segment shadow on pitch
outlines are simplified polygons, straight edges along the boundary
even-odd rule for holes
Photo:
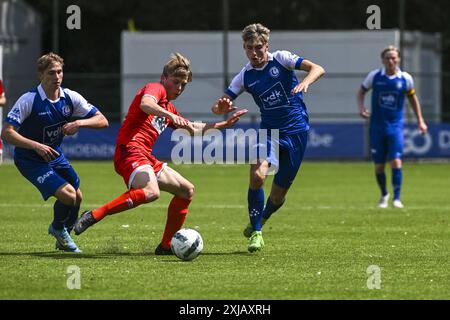
[[[152,253],[140,252],[142,253],[129,253],[125,252],[117,253],[73,253],[67,252],[49,251],[47,252],[0,252],[0,256],[26,256],[42,258],[55,259],[108,259],[120,256],[121,257],[148,257],[155,255]]]
[[[151,252],[108,252],[90,253],[86,252],[80,253],[75,253],[56,251],[47,251],[43,252],[0,252],[0,256],[27,256],[40,258],[55,259],[59,260],[68,259],[110,259],[116,257],[175,257],[173,256],[158,256]],[[246,251],[236,251],[234,252],[207,252],[201,253],[201,256],[227,256],[234,255],[251,256],[253,255]],[[177,262],[180,260],[163,260],[166,262]]]

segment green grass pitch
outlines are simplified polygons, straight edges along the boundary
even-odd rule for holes
[[[171,166],[196,185],[196,192],[184,226],[198,229],[204,240],[204,251],[195,261],[185,262],[171,256],[155,256],[153,252],[162,235],[170,196],[164,192],[158,201],[109,217],[74,239],[84,252],[78,255],[54,251],[54,240],[46,232],[52,217],[53,200],[43,202],[37,190],[23,178],[12,164],[0,165],[0,299],[258,299],[450,299],[450,222],[450,165],[446,163],[405,163],[404,168],[404,182],[402,194],[405,209],[375,209],[379,194],[375,181],[372,164],[368,162],[353,162],[339,163],[306,161],[290,191],[285,206],[273,216],[263,230],[266,247],[262,252],[251,254],[247,252],[247,241],[241,233],[248,221],[246,206],[248,175],[248,165],[187,165]],[[122,179],[115,173],[111,162],[72,162],[80,177],[84,199],[82,210],[98,206],[126,191]],[[367,268],[371,265],[379,266],[380,288],[369,289]],[[80,289],[69,289],[67,283],[71,278],[70,265],[80,269]],[[267,197],[272,179],[268,178],[265,190]]]

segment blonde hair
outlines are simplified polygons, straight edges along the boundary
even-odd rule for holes
[[[261,40],[263,44],[265,44],[269,42],[269,38],[270,30],[266,27],[259,23],[255,23],[247,26],[243,29],[242,34],[242,40],[245,42],[249,41],[254,42]]]
[[[44,55],[40,57],[37,61],[37,69],[39,73],[43,73],[51,64],[56,62],[57,63],[61,64],[61,68],[62,67],[64,66],[64,62],[63,58],[56,54],[52,52],[49,53]]]
[[[382,50],[381,54],[381,58],[384,59],[385,54],[390,51],[396,51],[398,55],[399,59],[400,57],[400,50],[396,47],[392,45],[390,45],[386,47]]]
[[[163,75],[167,77],[172,76],[178,78],[187,79],[188,82],[192,81],[192,72],[190,69],[190,61],[179,53],[172,53],[169,60],[164,66],[163,71]]]

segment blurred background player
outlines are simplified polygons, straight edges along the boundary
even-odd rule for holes
[[[174,195],[168,207],[166,224],[161,243],[155,249],[155,255],[168,255],[173,254],[170,248],[170,243],[173,236],[183,225],[194,193],[194,185],[176,171],[157,159],[152,154],[152,147],[160,135],[167,127],[187,129],[191,134],[205,131],[211,128],[219,129],[229,127],[238,121],[240,116],[245,114],[248,110],[240,110],[227,120],[215,124],[197,123],[190,122],[180,115],[171,101],[175,99],[182,94],[187,84],[192,81],[192,74],[189,60],[178,53],[174,53],[164,67],[160,82],[147,84],[138,91],[132,102],[127,115],[119,131],[114,159],[115,171],[122,176],[127,187],[128,191],[106,204],[94,210],[85,212],[77,221],[75,225],[75,233],[79,235],[92,225],[101,220],[106,216],[134,208],[144,203],[152,202],[158,199],[161,189]]]
[[[395,46],[387,46],[381,53],[383,68],[371,71],[366,77],[357,93],[357,102],[359,109],[359,114],[364,118],[370,118],[370,146],[373,160],[375,164],[375,170],[376,180],[381,191],[381,197],[378,204],[378,208],[387,208],[390,195],[386,189],[385,162],[390,161],[392,171],[393,203],[394,208],[404,208],[400,198],[402,182],[403,125],[403,111],[405,94],[417,118],[419,131],[423,134],[427,132],[427,126],[423,118],[419,101],[415,93],[414,84],[412,76],[398,67],[400,60],[400,52]],[[371,115],[364,106],[364,95],[372,88]]]
[[[0,108],[2,108],[6,106],[6,98],[4,89],[2,79],[0,79]],[[0,140],[0,164],[2,163],[3,157],[3,144],[1,138]],[[2,118],[2,112],[0,112],[0,118]],[[0,127],[1,129],[1,125]]]
[[[307,92],[308,86],[313,83],[325,73],[322,67],[314,63],[288,51],[281,51],[269,52],[269,29],[259,23],[246,26],[242,33],[243,47],[249,62],[233,80],[223,96],[213,105],[212,110],[215,114],[223,114],[234,110],[232,100],[236,99],[244,90],[251,94],[261,113],[261,129],[279,129],[279,141],[274,141],[279,147],[279,159],[268,145],[269,154],[267,159],[260,159],[250,167],[250,181],[248,193],[248,206],[250,223],[244,231],[244,235],[249,238],[248,250],[252,252],[260,250],[264,245],[261,229],[269,217],[283,205],[287,193],[296,176],[301,164],[307,144],[307,132],[309,128],[307,110],[303,100],[302,91]],[[264,191],[263,186],[270,166],[276,166],[278,170],[273,181],[270,194],[264,208]],[[293,70],[302,70],[308,73],[300,84]]]
[[[56,238],[56,249],[72,252],[81,252],[69,234],[77,218],[82,198],[82,194],[79,188],[80,181],[78,176],[62,152],[61,145],[64,136],[76,134],[81,127],[92,128],[103,128],[108,126],[108,121],[96,108],[90,104],[77,92],[61,87],[63,79],[63,58],[53,53],[49,53],[39,58],[37,62],[38,75],[41,82],[37,87],[22,95],[14,105],[6,117],[2,132],[2,138],[7,142],[15,146],[14,155],[14,163],[23,176],[31,182],[40,192],[45,201],[52,196],[58,198],[54,204],[54,218],[48,229],[49,234]]]

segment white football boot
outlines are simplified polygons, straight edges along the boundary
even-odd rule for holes
[[[388,202],[390,195],[388,192],[385,196],[381,196],[381,198],[380,199],[377,207],[380,208],[384,208],[382,209],[388,208]]]
[[[395,199],[393,202],[393,207],[396,208],[404,208],[404,206],[400,200],[399,199]]]

